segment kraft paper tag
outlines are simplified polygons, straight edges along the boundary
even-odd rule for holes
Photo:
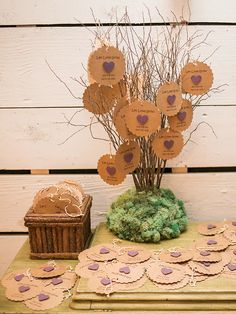
[[[182,149],[184,144],[183,139],[183,137],[180,132],[174,131],[170,129],[166,128],[165,129],[161,129],[157,134],[153,141],[152,146],[153,149],[156,155],[162,159],[165,160],[171,159],[179,155]]]
[[[109,278],[112,278],[113,281],[121,283],[128,283],[133,282],[138,280],[144,275],[145,269],[140,263],[136,264],[128,264],[122,263],[118,261],[118,262],[113,263],[113,262],[107,264],[106,266],[106,270]]]
[[[92,260],[88,258],[87,253],[89,250],[90,249],[87,249],[83,250],[83,251],[79,253],[78,258],[78,259],[81,263],[89,261],[90,263],[91,261]]]
[[[89,260],[91,261],[82,262],[78,264],[77,265],[75,269],[76,274],[81,277],[86,278],[91,278],[98,275],[106,274],[105,269],[105,264],[102,262],[95,261]]]
[[[140,263],[148,260],[151,256],[151,252],[141,247],[137,246],[134,246],[130,247],[122,247],[118,252],[118,254],[117,259],[121,262],[125,263],[130,264]]]
[[[155,282],[155,281],[153,282],[155,286],[161,289],[168,290],[175,290],[185,287],[189,282],[189,278],[190,277],[186,276],[180,281],[175,283],[167,284],[163,284]]]
[[[129,140],[133,140],[138,137],[137,136],[131,133],[129,129],[127,127],[125,118],[128,107],[129,106],[124,106],[117,112],[113,119],[113,122],[118,133],[121,137],[121,138]]]
[[[94,261],[102,262],[105,261],[109,261],[117,258],[117,252],[116,252],[111,244],[105,244],[101,245],[97,245],[93,247],[90,248],[87,252],[87,256]]]
[[[135,142],[130,142],[128,143],[124,143],[120,145],[116,153],[115,160],[115,162],[120,170],[126,174],[133,172],[138,166],[140,161],[140,149],[139,145]]]
[[[216,235],[212,237],[205,237],[196,241],[196,247],[198,250],[215,251],[220,251],[224,250],[228,247],[230,243],[224,237],[220,235]]]
[[[189,264],[190,267],[199,273],[206,275],[215,275],[220,273],[223,271],[224,265],[221,263],[223,262],[213,262],[215,263],[207,262],[198,262],[190,261]]]
[[[115,155],[111,155],[107,154],[105,155],[103,155],[98,161],[97,169],[100,176],[105,182],[111,185],[117,185],[123,182],[126,176],[126,174],[120,169],[119,168],[117,164],[116,165]]]
[[[83,94],[83,103],[85,108],[90,112],[94,114],[104,114],[108,112],[112,109],[116,102],[116,97],[115,93],[111,87],[100,85],[100,86],[96,83],[94,83],[86,88]]]
[[[182,103],[182,96],[181,92],[180,87],[177,83],[173,82],[163,84],[158,90],[157,95],[157,105],[161,112],[168,116],[172,116],[176,115],[179,111],[181,107]]]
[[[226,239],[232,243],[236,243],[236,229],[226,229],[223,234]]]
[[[125,60],[123,55],[121,51],[114,47],[110,46],[103,46],[91,53],[88,62],[88,70],[91,76],[97,83],[108,86],[116,84],[122,79],[125,73]]]
[[[95,292],[99,294],[102,294],[109,295],[117,291],[116,286],[119,283],[114,282],[107,276],[98,275],[98,276],[91,278],[88,279],[87,285],[90,290]]]
[[[210,89],[213,83],[213,74],[211,68],[206,64],[205,63],[196,61],[196,62],[186,64],[182,70],[181,73],[181,79],[183,92],[185,92],[189,93],[193,95],[201,95],[207,93]]]
[[[147,276],[153,281],[159,283],[166,284],[170,284],[178,282],[182,280],[185,276],[185,267],[180,265],[167,263],[163,262],[153,261],[155,262],[150,263],[148,268],[147,269]]]
[[[7,288],[5,292],[6,297],[10,300],[17,301],[22,301],[30,299],[36,296],[40,292],[43,287],[41,281],[34,280],[32,281],[28,279],[26,280],[25,278],[24,283],[19,282],[15,283],[12,282],[7,285]]]
[[[155,104],[149,101],[135,100],[137,101],[132,102],[128,107],[125,116],[125,121],[128,128],[131,132],[132,133],[138,136],[147,136],[153,133],[158,129],[160,128],[161,120],[161,116]]]
[[[223,226],[224,224],[220,222],[208,222],[206,223],[201,223],[198,227],[198,231],[200,234],[209,236],[218,234],[224,231]]]
[[[27,269],[19,269],[19,270],[11,272],[8,273],[4,275],[5,276],[1,279],[1,283],[4,287],[8,287],[6,286],[11,285],[16,283],[20,283],[24,284],[24,282],[28,282],[29,279],[27,275]]]
[[[200,262],[218,262],[222,260],[222,257],[220,253],[218,252],[214,252],[203,250],[196,250],[193,257],[193,261]]]
[[[34,268],[31,268],[31,275],[37,278],[50,278],[54,277],[59,276],[65,273],[67,266],[65,265],[57,265],[43,264],[42,266]]]
[[[144,276],[139,279],[133,282],[125,283],[116,283],[115,287],[113,287],[114,291],[123,291],[136,290],[142,287],[146,282],[148,277]]]
[[[186,262],[192,259],[193,255],[193,251],[191,250],[182,249],[180,250],[176,250],[170,251],[172,250],[166,251],[164,251],[159,254],[159,259],[162,261],[169,263],[181,263]]]
[[[53,288],[58,288],[64,290],[62,291],[66,291],[72,288],[75,284],[77,276],[76,276],[75,272],[71,271],[66,271],[63,275],[56,277],[54,277],[48,280],[46,280],[46,282],[45,286],[49,286]]]
[[[193,110],[191,102],[185,99],[182,100],[182,105],[180,111],[175,115],[167,118],[171,129],[177,131],[181,132],[186,130],[191,124],[193,116]]]
[[[33,310],[40,311],[44,311],[52,308],[57,306],[63,301],[64,297],[63,291],[60,289],[54,289],[48,286],[48,287],[43,288],[37,296],[31,299],[24,302],[25,305],[29,308]]]
[[[236,261],[231,261],[231,262],[227,264],[224,268],[223,275],[225,277],[230,278],[235,280],[236,278]]]

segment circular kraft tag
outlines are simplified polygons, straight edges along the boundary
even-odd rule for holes
[[[88,70],[90,74],[90,77],[100,84],[108,86],[113,85],[119,82],[123,77],[125,73],[125,60],[123,55],[121,51],[114,47],[110,46],[104,46],[99,48],[90,54],[88,62]]]
[[[157,108],[154,104],[154,103],[147,101],[137,100],[133,102],[128,107],[126,112],[125,117],[126,124],[129,130],[134,134],[138,136],[147,136],[153,133],[158,129],[160,128],[161,122],[161,116]]]
[[[108,154],[104,155],[99,159],[97,167],[100,177],[107,183],[111,185],[117,185],[123,182],[125,178],[126,174],[120,169],[118,167],[115,161],[115,155],[111,155]]]
[[[207,93],[210,89],[213,83],[213,74],[211,68],[206,64],[205,63],[196,61],[196,62],[186,64],[183,68],[181,72],[181,79],[183,92],[185,92],[189,93],[193,95],[201,95]]]
[[[161,112],[168,116],[172,116],[176,115],[179,111],[181,107],[182,101],[182,96],[181,92],[180,87],[177,83],[173,82],[169,82],[162,85],[159,89],[157,93],[157,105]]]
[[[124,143],[120,145],[116,153],[115,161],[118,166],[123,172],[127,174],[133,171],[137,168],[140,161],[140,149],[139,145],[135,142],[132,142],[128,143]]]
[[[113,122],[118,133],[123,139],[132,140],[136,138],[137,136],[131,133],[129,129],[127,127],[125,120],[126,113],[128,108],[128,106],[123,106],[116,114],[113,119]]]
[[[153,281],[158,283],[169,284],[178,282],[182,280],[185,276],[185,270],[184,266],[162,262],[156,261],[152,261],[154,262],[150,263],[147,269],[147,276]]]
[[[190,101],[184,99],[182,102],[182,105],[180,111],[175,115],[167,118],[171,129],[177,131],[181,132],[186,130],[190,125],[192,121],[193,115],[193,110],[192,105]]]
[[[162,159],[165,160],[171,159],[175,157],[180,153],[182,149],[184,144],[183,139],[183,137],[180,132],[174,131],[170,129],[165,128],[165,129],[160,130],[154,139],[152,145],[152,147],[156,155]]]
[[[126,107],[130,104],[129,103],[127,96],[120,98],[117,102],[114,108],[113,115],[113,122],[114,122],[119,111],[125,107]]]
[[[116,100],[116,95],[112,88],[107,86],[100,85],[100,86],[96,83],[94,83],[86,88],[83,95],[83,103],[85,108],[89,111],[95,114],[103,114],[108,112],[112,109],[115,104]]]

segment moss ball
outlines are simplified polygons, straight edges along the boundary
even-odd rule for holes
[[[111,208],[107,215],[107,226],[112,232],[120,238],[136,242],[149,242],[156,243],[163,239],[169,239],[178,237],[180,233],[186,230],[188,222],[184,206],[183,201],[177,199],[171,190],[167,189],[162,189],[146,192],[139,192],[134,189],[130,189],[118,197],[116,201],[112,203]]]

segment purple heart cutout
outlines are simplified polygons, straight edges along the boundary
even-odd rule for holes
[[[191,78],[191,80],[194,85],[198,85],[201,81],[202,79],[201,75],[192,75]]]
[[[43,271],[48,272],[50,272],[54,270],[54,267],[52,266],[47,266],[43,268]]]
[[[58,277],[60,278],[53,278],[51,281],[51,282],[53,285],[57,285],[63,282],[62,278]]]
[[[233,254],[236,255],[236,250],[235,251],[234,249]]]
[[[165,140],[164,143],[164,147],[165,145],[166,149],[170,150],[173,146],[174,145],[174,141],[172,140]]]
[[[139,252],[135,250],[131,250],[127,252],[129,253],[128,254],[130,257],[134,257],[138,255],[139,253]]]
[[[175,103],[176,97],[175,95],[170,95],[167,97],[167,101],[169,105],[173,105],[174,101]]]
[[[209,239],[211,240],[208,240],[207,244],[209,245],[213,245],[217,244],[217,241],[213,239]]]
[[[236,264],[233,264],[231,263],[227,265],[228,269],[231,271],[235,271],[236,269]]]
[[[129,153],[124,154],[123,159],[124,157],[125,162],[130,163],[132,161],[133,157],[133,153],[131,152],[127,152]]]
[[[184,111],[182,111],[178,113],[177,116],[178,120],[182,122],[183,121],[185,120],[187,113]]]
[[[202,263],[204,266],[208,267],[212,264],[209,262],[202,262]]]
[[[207,227],[207,229],[211,230],[212,229],[216,228],[216,225],[212,224],[208,224]]]
[[[123,267],[122,266],[119,270],[120,273],[129,274],[130,272],[130,268],[127,266]]]
[[[50,298],[49,295],[47,295],[42,293],[38,295],[38,300],[41,302],[49,299]]]
[[[19,281],[18,282],[22,280],[24,276],[24,274],[20,274],[18,275],[17,275],[14,277],[15,281]]]
[[[111,73],[113,70],[115,66],[115,64],[113,61],[107,62],[106,60],[103,64],[103,68],[106,73]]]
[[[162,274],[167,275],[171,274],[172,272],[173,274],[173,270],[171,268],[167,268],[165,267],[161,269]]]
[[[138,115],[136,118],[139,123],[139,124],[143,125],[147,123],[148,119],[148,116],[146,115]]]
[[[88,269],[91,270],[95,271],[99,269],[99,264],[95,263],[90,265],[89,264]]]
[[[29,286],[20,286],[18,289],[20,293],[23,293],[31,289],[30,288]]]
[[[236,226],[236,221],[233,221],[232,224],[234,226]]]
[[[200,251],[200,255],[203,256],[208,256],[212,254],[208,251]]]
[[[100,282],[101,282],[102,285],[106,286],[110,284],[111,284],[111,280],[108,278],[102,278]]]
[[[100,254],[108,254],[110,251],[108,248],[104,247],[103,246],[100,250]]]
[[[173,257],[176,257],[177,258],[181,256],[182,255],[181,252],[171,252],[171,254],[169,254]]]
[[[107,173],[111,176],[114,176],[116,172],[116,168],[111,166],[108,166],[106,169]]]

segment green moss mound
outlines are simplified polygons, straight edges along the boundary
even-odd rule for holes
[[[169,239],[178,237],[187,227],[188,221],[184,206],[183,201],[177,199],[171,190],[167,189],[163,189],[147,192],[138,192],[134,189],[130,189],[118,197],[116,201],[112,203],[111,208],[107,215],[107,226],[112,232],[120,238],[136,242],[149,242],[156,243],[163,239]]]

